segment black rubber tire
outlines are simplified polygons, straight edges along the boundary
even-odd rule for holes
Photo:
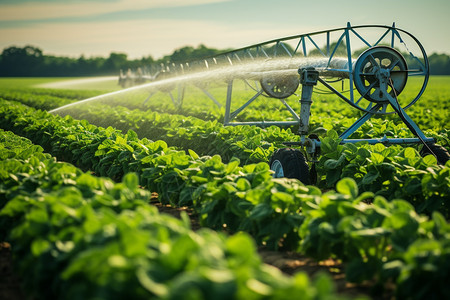
[[[275,168],[279,168],[281,166],[284,176],[278,176],[274,173],[274,177],[279,177],[294,178],[299,179],[302,183],[307,185],[311,184],[310,177],[309,168],[305,158],[301,151],[297,149],[287,148],[282,148],[275,151],[271,158],[269,163],[271,170],[275,170]]]
[[[423,146],[422,150],[420,152],[421,156],[425,156],[429,154],[433,154],[436,158],[439,164],[444,165],[449,159],[450,161],[450,155],[446,148],[436,144],[428,144],[427,143],[428,147]],[[430,152],[428,148],[429,148],[433,153]]]

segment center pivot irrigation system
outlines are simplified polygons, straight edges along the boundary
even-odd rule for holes
[[[146,75],[141,69],[135,74],[121,75],[119,82],[126,85],[129,80],[162,82],[156,89],[168,94],[174,105],[181,107],[185,93],[185,85],[189,83],[193,84],[205,93],[219,108],[223,105],[208,90],[208,84],[219,80],[227,85],[225,106],[224,125],[291,126],[298,126],[299,141],[285,142],[288,147],[295,146],[304,150],[287,148],[277,150],[271,159],[270,164],[275,177],[295,177],[306,183],[310,183],[309,169],[305,157],[312,163],[316,162],[320,151],[321,142],[317,136],[309,133],[309,124],[312,95],[315,88],[322,92],[324,86],[328,93],[334,94],[355,108],[363,112],[362,116],[352,125],[340,134],[341,143],[353,143],[364,141],[369,143],[400,144],[423,143],[428,152],[437,155],[435,151],[443,151],[440,147],[434,144],[434,139],[426,136],[405,111],[419,99],[425,90],[429,76],[429,64],[424,48],[414,36],[405,31],[395,27],[395,23],[391,26],[372,25],[362,26],[351,26],[349,22],[346,27],[282,38],[223,53],[200,60],[178,64],[163,64],[151,67]],[[397,114],[416,138],[387,138],[386,136],[374,139],[348,139],[352,134],[374,115]],[[259,97],[278,99],[289,112],[292,117],[285,121],[267,121],[237,122],[236,117]],[[237,107],[233,106],[233,86],[239,81],[254,90],[254,95],[243,104]],[[300,111],[298,114],[288,103],[287,98],[293,95],[300,95]],[[157,91],[151,91],[147,101]],[[318,84],[322,85],[322,89],[318,89]]]

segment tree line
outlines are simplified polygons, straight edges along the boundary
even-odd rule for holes
[[[101,57],[86,58],[83,54],[78,58],[62,57],[49,55],[45,55],[41,49],[28,45],[24,47],[12,46],[4,49],[0,57],[0,77],[53,77],[68,76],[72,77],[79,76],[117,75],[120,70],[135,69],[157,63],[177,62],[190,61],[217,54],[227,50],[220,50],[206,47],[205,45],[200,45],[196,48],[189,46],[183,47],[176,50],[171,54],[155,60],[150,56],[144,57],[140,59],[129,60],[126,54],[113,52],[107,58]],[[433,53],[428,57],[430,65],[430,74],[435,75],[450,75],[450,56],[446,54],[441,54]]]
[[[112,52],[107,58],[101,57],[86,58],[83,54],[78,58],[63,57],[57,56],[45,55],[41,49],[28,45],[24,47],[12,46],[4,49],[0,57],[0,77],[56,77],[65,76],[69,77],[78,76],[87,76],[118,75],[120,70],[135,69],[157,63],[178,62],[197,59],[219,53],[220,50],[214,49],[201,45],[196,48],[188,46],[176,50],[171,54],[155,60],[150,56],[132,60],[128,59],[127,54]]]

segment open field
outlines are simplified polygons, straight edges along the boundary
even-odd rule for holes
[[[187,86],[182,107],[175,107],[166,93],[158,92],[148,98],[149,90],[139,90],[87,102],[50,114],[53,109],[103,94],[118,91],[117,81],[103,78],[84,81],[77,78],[0,78],[0,241],[12,253],[15,275],[20,277],[23,294],[38,298],[81,298],[86,299],[118,297],[138,299],[283,299],[292,298],[319,299],[354,298],[357,294],[376,299],[442,299],[449,297],[450,263],[450,163],[439,164],[434,156],[421,153],[422,146],[350,144],[339,145],[338,135],[362,115],[334,95],[314,93],[310,129],[318,134],[322,143],[321,156],[316,164],[317,184],[305,185],[295,179],[273,178],[268,163],[271,155],[287,141],[299,140],[293,128],[241,126],[223,127],[224,108],[219,108],[196,87]],[[445,152],[450,150],[450,76],[432,76],[423,97],[406,112],[428,136],[434,137]],[[355,132],[351,138],[414,137],[396,115],[374,117]],[[237,121],[284,120],[290,117],[276,99],[257,100],[237,117]],[[209,86],[212,94],[224,104],[225,83]],[[242,104],[255,93],[250,89],[238,86],[236,93]],[[286,100],[299,111],[298,95]]]

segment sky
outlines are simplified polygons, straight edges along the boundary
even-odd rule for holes
[[[341,27],[345,27],[348,21],[353,25],[391,25],[395,22],[396,26],[413,34],[422,44],[428,54],[436,52],[450,54],[450,39],[447,30],[450,30],[450,0],[379,0],[375,1],[353,0],[202,0],[13,0],[0,0],[0,51],[11,46],[23,47],[28,44],[39,48],[47,55],[78,57],[108,57],[111,52],[127,54],[129,59],[151,56],[155,59],[170,54],[176,49],[186,46],[196,47],[201,44],[217,49],[238,48],[282,37]]]

